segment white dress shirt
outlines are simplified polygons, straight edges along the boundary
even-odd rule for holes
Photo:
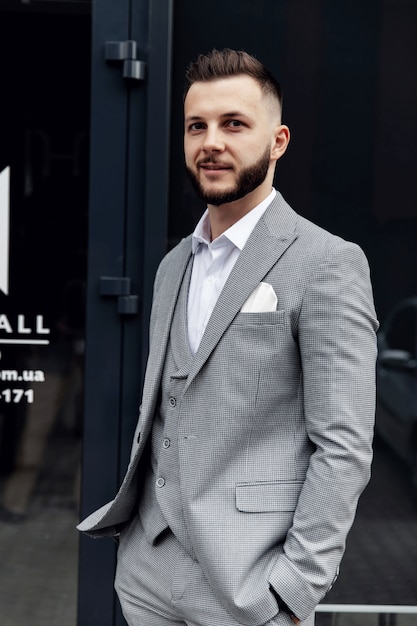
[[[259,220],[276,195],[275,188],[268,197],[213,241],[211,241],[211,235],[208,211],[206,210],[196,227],[192,237],[193,266],[188,297],[188,334],[191,351],[195,355],[208,322],[220,294],[239,255],[256,225]]]

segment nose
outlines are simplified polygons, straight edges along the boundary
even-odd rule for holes
[[[221,134],[221,130],[216,127],[208,126],[205,133],[202,147],[205,152],[222,152],[225,148],[223,139]]]

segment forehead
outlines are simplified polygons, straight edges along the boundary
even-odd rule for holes
[[[193,84],[188,91],[184,104],[185,116],[202,116],[230,111],[239,111],[244,114],[253,115],[259,114],[261,110],[265,108],[263,94],[260,86],[254,78],[244,75],[240,75],[209,81],[200,81]]]

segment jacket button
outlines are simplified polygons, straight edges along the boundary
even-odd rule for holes
[[[169,400],[169,404],[171,407],[175,407],[176,405],[176,399],[174,397],[170,397]]]
[[[162,478],[158,478],[156,482],[156,486],[159,488],[163,487],[165,484],[165,480]]]
[[[170,446],[170,439],[166,438],[163,441],[163,447],[164,449],[168,449]]]

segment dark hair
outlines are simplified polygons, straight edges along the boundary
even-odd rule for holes
[[[246,75],[250,76],[256,80],[265,94],[273,95],[282,106],[282,91],[279,83],[264,65],[254,57],[244,51],[238,51],[227,48],[220,51],[214,49],[206,55],[200,54],[196,61],[192,62],[188,67],[185,74],[186,82],[184,94],[184,99],[190,88],[195,82],[210,81],[237,75]]]

